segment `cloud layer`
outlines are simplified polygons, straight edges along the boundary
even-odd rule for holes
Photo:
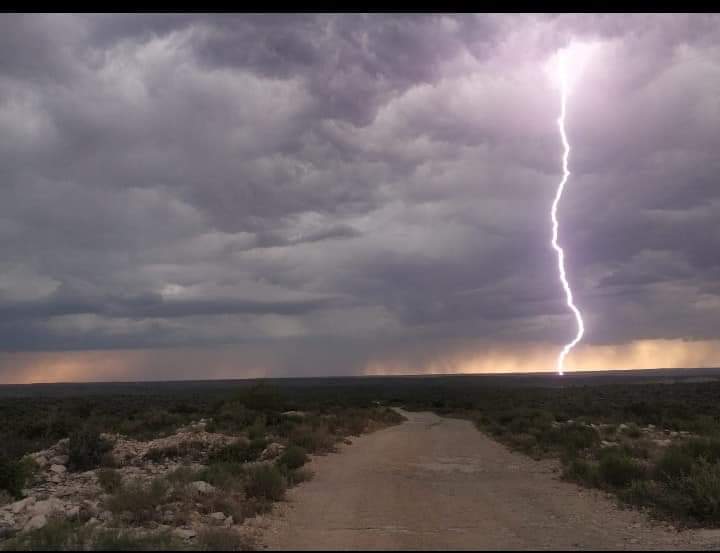
[[[552,54],[573,39],[599,44],[570,100],[571,180],[561,206],[561,235],[577,300],[586,317],[588,347],[603,348],[678,340],[703,352],[696,364],[720,360],[703,342],[720,338],[720,236],[716,222],[720,216],[720,37],[720,18],[715,15],[336,15],[7,15],[0,16],[0,245],[0,351],[0,381],[23,381],[31,370],[17,356],[68,359],[67,351],[180,351],[241,348],[231,364],[238,377],[265,370],[281,374],[348,374],[383,365],[412,366],[419,348],[431,359],[453,359],[470,350],[529,351],[528,343],[555,349],[573,334],[572,318],[565,308],[549,240],[548,210],[559,174],[558,99],[543,68]],[[551,369],[536,357],[527,357],[528,370]],[[147,360],[142,374],[170,376]]]

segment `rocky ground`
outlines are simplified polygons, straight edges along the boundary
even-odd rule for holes
[[[99,476],[103,468],[74,473],[68,470],[68,439],[64,439],[45,450],[29,454],[37,467],[30,486],[23,491],[23,498],[0,507],[0,541],[24,533],[45,527],[52,518],[70,520],[94,529],[125,527],[122,515],[115,514],[106,506],[110,495],[102,487]],[[110,461],[124,485],[132,483],[146,485],[170,474],[181,466],[194,470],[202,469],[209,452],[223,446],[247,438],[207,432],[205,420],[201,420],[169,436],[149,441],[136,441],[120,435],[102,435],[112,446]],[[191,511],[179,516],[173,504],[157,507],[158,512],[151,522],[135,529],[136,532],[153,533],[168,532],[178,539],[190,544],[203,529],[221,527],[235,530],[251,539],[263,525],[261,516],[238,521],[220,511],[212,512]],[[220,492],[207,482],[199,480],[183,484],[197,499],[196,507],[202,506],[202,499]],[[268,463],[282,453],[284,446],[271,441],[260,456],[259,464]]]

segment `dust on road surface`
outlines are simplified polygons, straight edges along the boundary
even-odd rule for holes
[[[559,481],[555,462],[538,462],[507,449],[479,432],[469,421],[445,418],[429,413],[401,412],[409,419],[405,423],[357,438],[340,453],[314,458],[310,466],[315,472],[315,479],[290,490],[287,502],[279,505],[264,533],[263,544],[271,549],[673,549],[717,548],[720,541],[717,531],[676,532],[665,525],[653,522],[637,511],[621,510],[604,494]]]

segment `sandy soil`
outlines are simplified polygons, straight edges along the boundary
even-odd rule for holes
[[[310,466],[316,473],[314,479],[291,490],[288,501],[279,505],[264,532],[264,546],[273,549],[653,549],[714,549],[720,547],[720,532],[711,530],[677,532],[668,526],[653,522],[637,511],[621,510],[609,496],[558,480],[557,463],[548,461],[538,462],[513,452],[482,434],[466,421],[439,417],[430,413],[402,413],[409,419],[406,423],[357,438],[339,454],[314,458]]]

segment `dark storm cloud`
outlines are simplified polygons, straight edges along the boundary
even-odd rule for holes
[[[560,15],[5,15],[0,17],[0,248],[0,325],[3,351],[170,347],[254,343],[251,358],[285,375],[326,366],[329,372],[353,372],[388,355],[398,362],[422,341],[426,359],[453,355],[454,338],[469,343],[563,342],[572,331],[549,246],[548,210],[559,174],[558,99],[542,67],[551,55],[571,39],[597,41],[598,49],[570,99],[568,128],[572,144],[571,181],[561,207],[561,239],[567,250],[569,275],[588,321],[588,344],[609,344],[659,338],[716,339],[720,315],[718,251],[720,116],[720,20],[717,15],[564,14]],[[270,358],[259,352],[276,347]]]

